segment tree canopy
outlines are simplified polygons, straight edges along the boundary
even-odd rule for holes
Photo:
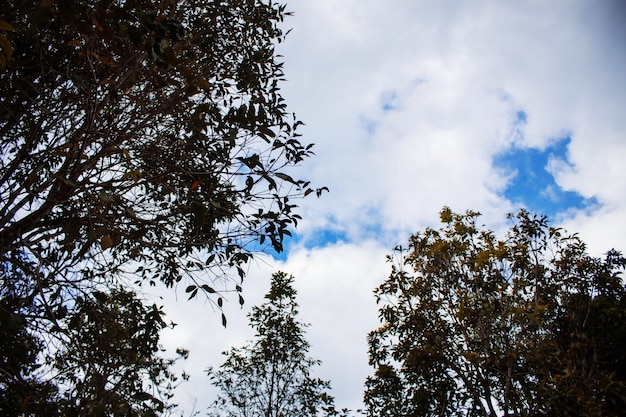
[[[370,363],[376,371],[366,382],[365,402],[369,416],[387,416],[615,416],[622,415],[626,402],[626,359],[622,350],[626,339],[626,292],[621,276],[626,260],[613,249],[602,260],[588,255],[584,244],[577,236],[549,226],[547,219],[523,210],[510,218],[514,223],[503,240],[498,240],[493,232],[477,225],[478,213],[456,214],[445,207],[441,213],[442,227],[438,230],[429,228],[410,237],[408,250],[397,248],[399,255],[388,259],[393,263],[391,275],[375,292],[382,325],[368,335]]]
[[[271,288],[265,297],[267,301],[262,306],[255,306],[249,317],[250,325],[256,332],[255,340],[241,348],[234,348],[224,354],[227,360],[216,370],[211,367],[208,371],[212,384],[222,391],[214,404],[210,415],[262,417],[337,415],[333,405],[333,398],[326,392],[330,387],[329,382],[310,376],[311,369],[321,363],[307,356],[310,346],[305,337],[305,325],[297,320],[296,290],[292,287],[293,277],[279,271],[272,275]]]
[[[30,374],[33,357],[47,369],[34,384],[48,391],[48,382],[70,392],[82,381],[67,379],[60,367],[67,347],[84,344],[95,350],[100,342],[79,331],[100,324],[93,321],[105,311],[107,334],[132,338],[136,334],[111,331],[126,319],[112,313],[134,308],[137,299],[151,309],[140,296],[131,297],[126,289],[134,283],[172,286],[185,281],[190,298],[204,292],[220,310],[222,292],[240,290],[246,267],[254,253],[268,248],[279,252],[299,219],[292,199],[324,191],[309,188],[309,182],[295,178],[293,169],[312,154],[312,144],[301,144],[297,127],[302,124],[287,109],[278,87],[285,77],[274,47],[286,35],[280,27],[287,13],[283,4],[259,0],[207,1],[203,0],[8,0],[3,3],[0,31],[0,220],[1,323],[12,323],[9,345],[19,339],[29,347],[15,363],[24,365],[18,372]],[[163,328],[156,316],[139,322],[154,329]],[[118,387],[112,375],[104,386]],[[10,377],[21,379],[14,368]]]

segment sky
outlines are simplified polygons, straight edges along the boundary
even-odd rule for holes
[[[330,380],[337,407],[361,408],[364,380],[372,371],[368,365],[366,335],[379,325],[373,291],[391,272],[385,256],[415,232],[438,225],[438,213],[444,205],[459,213],[469,209],[481,211],[483,223],[501,233],[507,225],[506,215],[523,207],[550,217],[552,224],[580,234],[592,255],[600,256],[611,248],[626,250],[626,2],[615,0],[428,1],[416,0],[291,0],[286,7],[295,13],[284,24],[293,30],[277,51],[283,56],[287,81],[282,87],[289,109],[305,122],[303,141],[315,143],[316,156],[301,165],[299,175],[331,190],[320,199],[310,196],[298,202],[303,219],[283,256],[262,255],[251,264],[244,286],[245,307],[240,309],[235,296],[224,305],[229,324],[222,329],[220,315],[201,299],[187,303],[183,285],[164,299],[169,318],[179,325],[162,335],[165,347],[186,346],[192,353],[183,367],[192,377],[180,387],[176,399],[188,415],[193,405],[202,415],[214,396],[203,369],[223,363],[222,351],[244,345],[253,335],[245,317],[251,306],[262,304],[272,273],[280,270],[295,275],[301,321],[312,324],[307,330],[311,356],[322,361],[314,375]]]

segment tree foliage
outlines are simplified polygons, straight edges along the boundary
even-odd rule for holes
[[[367,379],[365,398],[368,414],[374,416],[548,416],[617,416],[622,414],[626,403],[626,358],[623,348],[626,338],[626,292],[620,274],[626,263],[622,255],[612,249],[602,260],[587,255],[584,244],[577,236],[549,226],[547,220],[523,210],[518,213],[505,239],[499,241],[492,231],[477,226],[478,213],[455,214],[445,207],[440,214],[444,226],[439,230],[429,228],[410,237],[408,251],[398,248],[400,258],[389,258],[393,263],[391,275],[375,292],[382,326],[368,335],[370,362],[376,373]]]
[[[307,355],[310,346],[305,337],[304,325],[297,320],[296,290],[292,286],[293,278],[282,272],[273,274],[270,291],[265,297],[268,301],[259,307],[255,306],[249,317],[250,325],[256,332],[255,340],[243,348],[234,348],[224,354],[227,360],[216,370],[210,367],[208,371],[212,384],[222,391],[212,408],[213,415],[259,417],[302,416],[336,415],[333,405],[333,398],[325,392],[330,388],[329,382],[314,378],[309,374],[312,368],[320,364],[318,360],[311,359]]]
[[[176,360],[160,358],[159,332],[167,326],[163,319],[164,312],[155,305],[149,306],[134,293],[115,287],[109,294],[97,291],[90,296],[77,296],[74,308],[54,312],[54,328],[33,332],[28,325],[31,319],[27,313],[15,314],[17,300],[9,296],[0,301],[1,354],[0,361],[0,409],[5,415],[114,416],[134,416],[155,415],[170,408],[168,404],[179,378],[169,370]],[[178,354],[185,359],[188,352],[179,349]]]
[[[279,252],[299,218],[292,198],[315,193],[304,180],[294,178],[292,169],[313,153],[310,145],[300,143],[297,127],[302,124],[288,111],[278,88],[284,73],[273,47],[286,36],[280,27],[286,14],[284,5],[262,0],[43,0],[8,0],[3,2],[0,31],[0,256],[2,319],[13,323],[2,344],[23,343],[26,349],[18,359],[2,353],[19,368],[3,368],[14,380],[29,381],[46,392],[58,386],[61,396],[73,391],[79,402],[85,381],[104,341],[90,338],[79,329],[97,328],[96,317],[101,317],[105,326],[132,325],[114,311],[139,308],[133,299],[115,289],[133,282],[172,285],[186,279],[190,297],[205,292],[217,308],[221,308],[221,292],[242,290],[228,278],[234,275],[242,280],[253,253],[269,248]],[[94,356],[71,357],[68,346],[81,346]],[[60,360],[80,376],[74,380],[61,372]],[[157,318],[139,320],[141,325],[162,328]],[[111,337],[135,337],[134,333],[108,330]],[[47,371],[32,376],[33,360]],[[117,300],[115,309],[93,294]],[[72,320],[85,321],[74,329]],[[131,339],[119,343],[134,345]],[[148,360],[145,369],[155,364]]]

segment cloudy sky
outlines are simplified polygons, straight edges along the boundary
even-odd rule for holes
[[[164,336],[165,345],[189,347],[192,356],[183,366],[193,377],[180,391],[177,401],[187,409],[197,400],[196,410],[203,411],[214,395],[202,370],[222,363],[220,352],[252,338],[245,315],[252,305],[262,303],[271,273],[280,270],[295,275],[301,319],[311,324],[307,334],[312,345],[311,356],[324,362],[316,375],[330,380],[338,407],[360,408],[364,379],[368,375],[366,333],[379,325],[372,291],[390,272],[384,257],[413,232],[437,224],[439,210],[446,205],[459,212],[470,208],[482,212],[484,223],[501,231],[507,214],[523,207],[549,215],[553,223],[579,233],[595,256],[611,248],[626,250],[626,3],[619,0],[482,1],[360,0],[292,0],[287,7],[296,14],[284,24],[294,29],[279,50],[284,57],[287,82],[282,86],[289,106],[305,123],[304,140],[316,143],[316,156],[302,166],[302,176],[331,190],[319,200],[311,196],[299,203],[304,219],[283,258],[263,257],[252,265],[244,286],[245,307],[241,311],[235,298],[226,306],[229,328],[222,329],[219,314],[201,301],[185,302],[184,287],[179,289],[179,300],[166,299],[169,317],[180,325]]]

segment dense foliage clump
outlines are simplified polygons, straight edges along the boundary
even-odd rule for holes
[[[292,198],[315,193],[304,180],[294,178],[293,168],[311,155],[311,145],[301,143],[296,129],[301,123],[288,111],[278,89],[284,73],[273,47],[285,37],[281,27],[286,7],[271,1],[251,0],[204,1],[198,0],[8,0],[3,3],[0,25],[0,320],[2,327],[2,410],[18,408],[24,414],[38,413],[48,398],[61,397],[81,408],[85,401],[112,404],[122,396],[129,405],[124,411],[105,407],[107,414],[133,413],[143,407],[156,412],[163,408],[155,399],[166,368],[153,369],[158,353],[154,332],[163,327],[159,307],[148,304],[129,285],[186,282],[190,298],[204,292],[218,309],[222,307],[221,292],[242,290],[231,278],[243,279],[253,253],[267,248],[280,252],[298,219]],[[137,359],[154,380],[148,389],[139,377],[121,378],[101,369],[92,379],[90,372],[101,367],[109,369],[130,350],[138,331],[146,341]],[[120,345],[111,358],[97,353],[103,340],[86,335],[85,328]],[[137,313],[139,329],[126,329],[130,312]]]
[[[620,253],[610,250],[604,259],[590,257],[578,237],[548,225],[547,219],[521,210],[504,240],[497,239],[492,231],[477,226],[478,213],[455,214],[446,208],[440,213],[443,226],[440,230],[429,228],[410,237],[408,251],[398,247],[400,258],[389,258],[394,263],[391,275],[376,291],[382,326],[369,334],[369,356],[376,373],[367,380],[365,398],[368,414],[374,416],[514,416],[620,416],[626,405],[626,357],[622,348],[626,342],[626,291],[620,275],[626,261]]]

